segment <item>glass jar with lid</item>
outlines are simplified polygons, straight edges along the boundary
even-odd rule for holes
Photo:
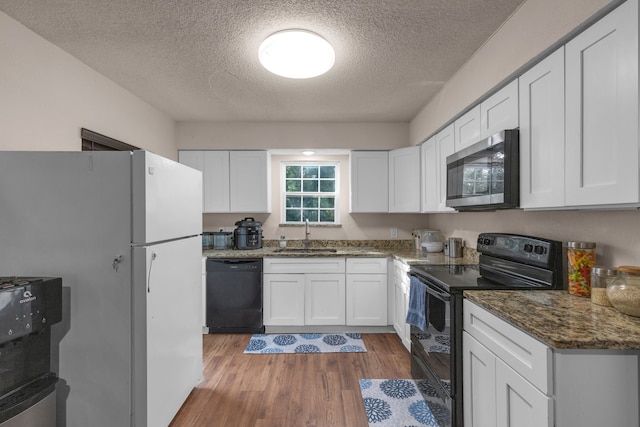
[[[618,275],[616,279],[607,286],[607,296],[612,306],[619,311],[625,314],[637,317],[640,317],[640,267],[636,266],[620,266],[618,269]]]
[[[599,305],[611,307],[611,304],[608,299],[606,292],[607,285],[616,279],[618,273],[617,269],[601,266],[596,266],[591,268],[591,302]]]
[[[595,249],[597,245],[593,242],[567,242],[568,270],[568,289],[570,294],[578,296],[590,297],[591,269],[595,265],[596,257]]]

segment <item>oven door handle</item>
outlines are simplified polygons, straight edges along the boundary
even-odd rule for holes
[[[427,285],[427,293],[434,296],[439,299],[446,302],[450,301],[450,296],[448,293],[444,292],[440,292],[437,290]]]

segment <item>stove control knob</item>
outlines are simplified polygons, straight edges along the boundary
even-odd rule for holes
[[[492,242],[490,238],[484,238],[482,243],[485,245],[491,245]]]
[[[528,243],[524,245],[524,252],[529,253],[531,253],[533,250],[533,245],[529,243]]]
[[[534,252],[539,255],[541,255],[545,253],[545,248],[543,247],[544,246],[536,245],[534,249]]]

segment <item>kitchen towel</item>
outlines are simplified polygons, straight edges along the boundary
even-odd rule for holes
[[[427,312],[428,296],[426,291],[427,289],[426,285],[414,276],[410,276],[410,287],[408,309],[406,320],[406,322],[419,328],[424,331],[426,330],[428,325],[427,321],[428,317]]]

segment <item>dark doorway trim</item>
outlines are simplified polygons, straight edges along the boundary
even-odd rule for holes
[[[81,129],[82,147],[82,151],[128,151],[139,150],[140,148],[117,140],[84,128]]]

